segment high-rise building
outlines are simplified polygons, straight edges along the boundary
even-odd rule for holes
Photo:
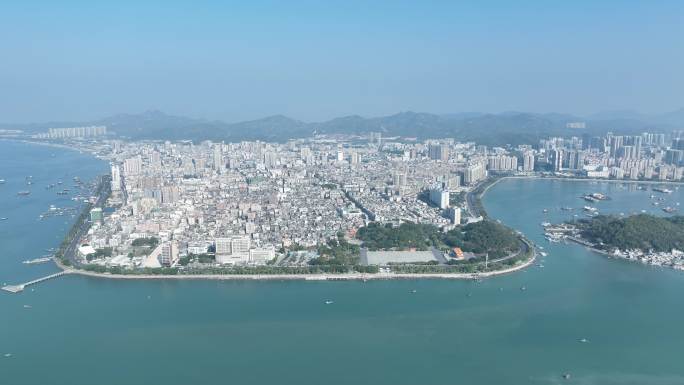
[[[135,176],[141,174],[142,170],[142,157],[139,155],[132,157],[124,160],[123,169],[124,167],[124,176]]]
[[[619,154],[624,142],[624,137],[622,136],[611,136],[610,139],[610,156],[613,157],[617,157]]]
[[[665,156],[665,162],[671,165],[678,165],[682,164],[683,161],[684,163],[684,150],[674,149],[668,149]]]
[[[523,154],[523,171],[533,171],[535,166],[535,158],[533,153],[531,152],[527,152]]]
[[[222,150],[222,144],[218,143],[214,145],[213,152],[213,164],[214,170],[220,173],[223,169],[224,165],[223,163]]]
[[[167,241],[162,244],[161,252],[159,256],[159,261],[161,265],[166,266],[171,266],[178,262],[179,258],[179,252],[177,243],[174,241]]]
[[[482,162],[475,162],[466,166],[463,173],[464,184],[471,185],[476,183],[485,178],[487,174],[485,167]]]
[[[461,223],[461,208],[459,207],[453,207],[448,210],[448,217],[452,224],[457,224],[457,225]]]
[[[163,186],[161,189],[161,203],[170,204],[168,203],[173,203],[179,200],[180,196],[179,191],[177,186]]]
[[[111,166],[111,190],[113,191],[117,191],[121,190],[121,174],[119,165],[113,164]]]
[[[556,149],[551,152],[550,160],[553,170],[557,172],[561,170],[563,165],[563,151],[559,149]]]
[[[430,189],[429,193],[430,201],[441,209],[447,209],[449,206],[449,191],[445,190],[441,188],[436,188]]]
[[[444,145],[435,145],[431,144],[429,147],[429,158],[433,160],[438,160],[444,162],[448,161],[449,157],[449,150],[448,146]]]

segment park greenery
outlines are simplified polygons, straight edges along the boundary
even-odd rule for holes
[[[432,247],[440,244],[442,236],[439,230],[436,226],[427,224],[419,224],[407,222],[397,226],[390,224],[383,224],[375,222],[359,229],[356,236],[363,242],[363,246],[372,251],[392,249],[399,250],[415,249],[418,250],[427,250]]]
[[[597,248],[608,250],[617,248],[622,250],[637,249],[645,251],[668,252],[673,249],[684,250],[684,216],[661,217],[645,214],[640,214],[623,218],[600,215],[594,218],[581,220],[576,223],[581,233],[582,237],[595,244]]]
[[[159,241],[159,239],[155,237],[148,237],[146,238],[138,238],[132,241],[131,245],[135,247],[141,247],[145,246],[147,247],[154,248],[158,245]]]
[[[398,226],[387,224],[372,223],[358,231],[357,236],[369,250],[405,250],[410,249],[427,250],[433,247],[443,250],[458,247],[463,251],[481,255],[489,254],[489,258],[499,258],[516,252],[520,249],[519,236],[507,227],[494,221],[485,220],[468,224],[443,233],[435,226],[427,224],[404,223]]]
[[[203,253],[201,254],[189,254],[184,256],[179,259],[179,265],[183,266],[187,266],[190,262],[196,262],[202,264],[212,264],[216,262],[215,254]]]
[[[339,233],[335,239],[330,239],[324,244],[318,246],[317,250],[319,257],[312,259],[308,264],[315,265],[332,265],[336,266],[345,265],[357,265],[359,261],[360,249],[358,245],[351,244],[345,239],[343,234]]]

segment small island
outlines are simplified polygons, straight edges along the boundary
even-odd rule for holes
[[[662,217],[645,214],[639,214],[626,217],[621,217],[602,215],[556,226],[546,226],[546,232],[558,234],[565,238],[582,244],[602,253],[621,258],[638,261],[646,264],[670,267],[684,271],[684,216]]]

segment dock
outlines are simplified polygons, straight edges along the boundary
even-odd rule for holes
[[[71,273],[71,270],[66,270],[46,276],[30,281],[21,284],[15,285],[7,285],[0,288],[4,291],[11,293],[18,293],[23,291],[26,287],[40,283],[45,281],[63,276],[63,275]]]

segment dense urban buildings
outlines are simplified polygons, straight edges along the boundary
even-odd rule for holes
[[[291,140],[285,143],[249,142],[236,143],[148,141],[144,142],[100,141],[95,145],[111,163],[111,213],[94,210],[89,214],[94,226],[82,241],[86,246],[83,257],[94,263],[131,268],[175,266],[189,256],[211,255],[211,264],[245,266],[271,264],[288,266],[305,264],[317,256],[315,248],[341,236],[355,243],[356,231],[372,222],[395,226],[408,222],[433,225],[444,231],[478,220],[463,196],[490,176],[551,176],[674,181],[681,180],[684,173],[684,140],[676,134],[646,133],[639,135],[620,135],[555,137],[541,140],[535,145],[491,147],[445,139],[418,142],[414,139],[388,138],[373,132],[364,140],[340,136]],[[103,254],[97,250],[112,250]]]

